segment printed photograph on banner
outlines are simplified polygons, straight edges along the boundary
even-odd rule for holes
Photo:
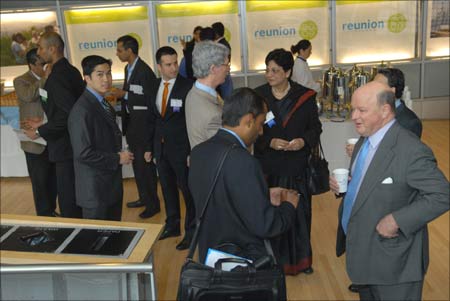
[[[430,38],[446,38],[450,37],[450,31],[449,27],[450,23],[450,3],[446,0],[440,1],[442,0],[434,0],[432,3],[431,26]]]
[[[183,50],[184,44],[193,40],[193,31],[198,26],[205,27],[209,27],[216,22],[221,22],[225,28],[224,36],[231,46],[231,71],[241,71],[241,52],[239,23],[238,10],[238,1],[209,1],[198,3],[184,3],[162,4],[156,5],[156,11],[158,27],[159,46],[169,46],[175,49],[178,54],[178,63],[180,63],[183,57]]]
[[[308,60],[308,65],[313,66],[323,65],[329,63],[329,41],[328,4],[323,1],[309,1],[305,2],[293,1],[263,1],[264,5],[257,1],[251,1],[247,3],[247,31],[249,66],[249,70],[262,70],[266,68],[264,60],[267,54],[272,50],[276,48],[283,48],[290,51],[292,45],[297,44],[300,40],[305,39],[310,41],[312,45],[312,53]]]
[[[52,11],[44,11],[40,12],[20,13],[4,13],[0,15],[1,23],[1,48],[0,52],[1,60],[1,67],[21,65],[26,65],[26,54],[28,50],[36,47],[40,36],[45,32],[50,31],[58,31],[56,13]]]
[[[64,12],[66,28],[72,63],[81,71],[81,60],[88,55],[98,55],[112,60],[112,70],[113,80],[122,80],[124,76],[124,68],[127,63],[122,63],[116,55],[117,43],[117,39],[124,35],[131,35],[139,42],[139,56],[155,70],[152,59],[151,36],[148,15],[148,8],[145,6],[129,6],[131,7],[101,8],[70,10]]]

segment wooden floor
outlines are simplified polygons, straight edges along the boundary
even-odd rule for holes
[[[330,192],[313,198],[313,216],[312,231],[313,265],[315,272],[311,275],[300,274],[294,277],[287,277],[288,300],[358,300],[358,295],[348,292],[347,287],[350,283],[345,270],[345,256],[338,259],[335,255],[335,240],[338,202]],[[430,265],[425,280],[423,295],[424,300],[449,300],[449,212],[429,224],[430,234]],[[174,300],[176,295],[179,271],[186,255],[187,251],[176,251],[175,246],[183,237],[176,237],[157,242],[154,249],[155,269],[158,292],[158,300]],[[1,178],[0,182],[1,194],[1,213],[35,215],[32,199],[31,185],[28,178]],[[424,121],[423,141],[432,148],[438,160],[439,166],[449,180],[449,120],[443,121]],[[149,220],[141,220],[138,215],[142,209],[132,209],[124,208],[123,221],[158,223],[164,223],[165,215],[164,211]],[[127,179],[124,183],[124,202],[137,200],[137,192],[134,180]],[[162,201],[161,190],[159,194]]]

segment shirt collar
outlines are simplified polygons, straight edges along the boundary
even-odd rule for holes
[[[97,92],[91,88],[87,86],[86,89],[95,96],[97,100],[101,103],[103,102],[104,97]]]
[[[371,143],[372,148],[376,149],[384,137],[386,133],[394,123],[395,121],[395,119],[393,119],[385,125],[375,133],[368,138],[369,140],[370,145]]]
[[[201,83],[197,80],[195,83],[196,88],[197,88],[211,95],[216,98],[217,98],[217,91],[214,89]]]
[[[168,81],[165,81],[165,80],[161,78],[161,85],[164,86],[164,83],[168,82],[171,86],[172,85],[175,83],[176,78],[173,78]]]
[[[306,62],[307,60],[302,57],[298,56],[297,58],[301,59],[302,61]]]
[[[31,74],[38,80],[39,80],[42,78],[39,76],[31,70],[30,69]]]
[[[396,99],[395,102],[395,107],[398,108],[401,104],[401,100],[400,99]]]
[[[128,72],[131,73],[135,66],[139,58],[139,56],[137,56],[134,61],[131,65],[132,66],[128,65]]]
[[[234,136],[240,143],[242,146],[242,147],[246,149],[247,147],[241,138],[233,131],[229,129],[221,127],[220,130],[222,130],[227,132]]]

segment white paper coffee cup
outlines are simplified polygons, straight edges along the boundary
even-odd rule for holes
[[[359,139],[357,138],[351,138],[347,140],[347,144],[355,145]]]
[[[347,187],[349,171],[348,169],[340,168],[338,169],[334,169],[332,173],[333,173],[334,177],[336,180],[339,186],[339,193],[343,193],[347,191]]]

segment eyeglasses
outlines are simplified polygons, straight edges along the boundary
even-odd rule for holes
[[[230,67],[231,66],[231,62],[227,62],[229,63],[224,63],[220,65],[222,66]]]
[[[275,74],[280,72],[282,69],[283,68],[266,68],[265,71],[265,73],[269,73],[270,72]]]

